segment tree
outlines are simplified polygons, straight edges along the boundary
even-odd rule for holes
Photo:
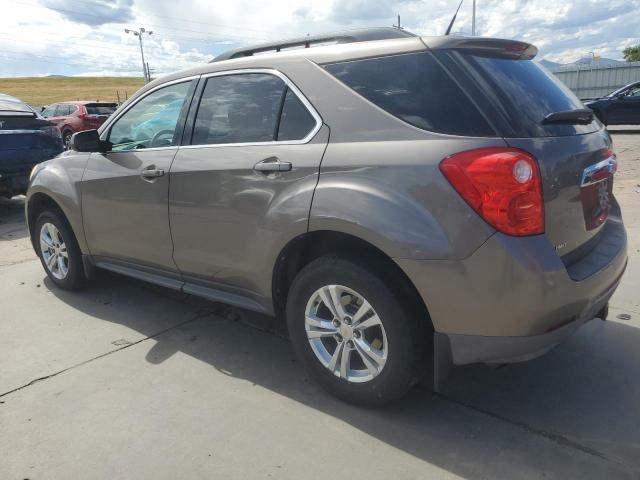
[[[631,62],[640,61],[640,45],[637,45],[637,46],[625,48],[623,52],[624,57],[627,62]]]

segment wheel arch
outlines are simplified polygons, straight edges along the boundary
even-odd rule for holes
[[[432,330],[433,326],[428,309],[421,296],[409,278],[401,268],[390,256],[374,245],[357,236],[334,230],[318,230],[305,233],[294,238],[286,244],[276,259],[272,275],[272,295],[274,311],[278,317],[284,313],[289,289],[297,273],[312,261],[322,256],[330,254],[338,254],[346,257],[356,255],[361,258],[365,257],[376,264],[378,270],[395,285],[401,287],[396,289],[406,294],[415,302],[417,314],[423,315]]]
[[[40,214],[45,211],[52,210],[60,214],[66,222],[73,233],[79,245],[82,238],[78,233],[69,219],[69,216],[60,203],[55,200],[52,196],[47,193],[41,191],[37,191],[29,195],[26,202],[26,218],[30,239],[33,247],[37,252],[36,243],[37,239],[35,229],[35,224]]]

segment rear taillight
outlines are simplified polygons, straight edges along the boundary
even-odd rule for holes
[[[544,207],[540,172],[537,161],[527,152],[512,148],[482,148],[456,154],[446,158],[440,164],[441,171],[459,194],[483,219],[497,230],[508,235],[521,236],[540,234],[544,233]]]
[[[607,148],[602,150],[602,158],[604,159],[608,159],[609,161],[611,174],[612,173],[616,174],[617,170],[617,156],[614,150],[610,148]]]
[[[41,131],[47,135],[53,137],[53,138],[62,140],[61,132],[57,126],[44,126],[46,127],[41,127],[40,130]]]

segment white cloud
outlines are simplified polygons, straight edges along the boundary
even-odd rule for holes
[[[209,0],[45,0],[14,0],[9,8],[3,8],[3,29],[0,33],[0,76],[39,75],[43,73],[78,75],[103,72],[115,75],[140,75],[141,67],[138,38],[124,33],[124,29],[142,26],[154,31],[153,36],[144,36],[146,60],[159,75],[207,61],[222,51],[242,45],[295,36],[363,26],[390,26],[395,20],[396,13],[400,13],[404,27],[423,35],[440,35],[445,31],[459,0],[311,0],[294,2],[285,0],[256,1],[240,0],[213,3]],[[478,0],[478,30],[481,35],[521,39],[536,44],[540,49],[540,57],[559,62],[574,61],[590,52],[619,59],[625,46],[640,43],[640,0],[565,0]],[[469,33],[471,24],[471,1],[466,0],[453,31]]]

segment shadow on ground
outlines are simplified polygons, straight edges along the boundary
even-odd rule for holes
[[[150,337],[157,334],[152,321],[138,308],[134,316],[126,303],[113,302],[107,312],[93,297],[108,298],[120,289],[129,289],[139,305],[154,301],[156,296],[171,296],[195,312],[194,320],[156,336],[146,357],[151,364],[160,364],[178,351],[191,355],[229,376],[261,386],[339,419],[387,444],[461,476],[472,478],[489,474],[489,478],[522,478],[526,475],[560,478],[618,478],[637,475],[640,470],[640,424],[639,415],[640,329],[625,324],[595,321],[588,324],[569,342],[540,359],[499,369],[482,366],[470,366],[456,369],[448,380],[443,394],[435,394],[424,388],[418,388],[403,401],[387,409],[373,410],[348,406],[331,397],[314,384],[296,364],[290,345],[284,336],[252,328],[273,329],[276,321],[271,318],[182,295],[112,274],[101,273],[83,293],[62,292],[46,279],[45,283],[58,298],[92,317],[125,325]],[[598,468],[585,471],[584,457],[593,459]],[[555,442],[553,449],[533,448],[546,442]],[[514,429],[526,431],[529,435],[514,435]],[[554,455],[540,456],[541,451],[552,451]]]

